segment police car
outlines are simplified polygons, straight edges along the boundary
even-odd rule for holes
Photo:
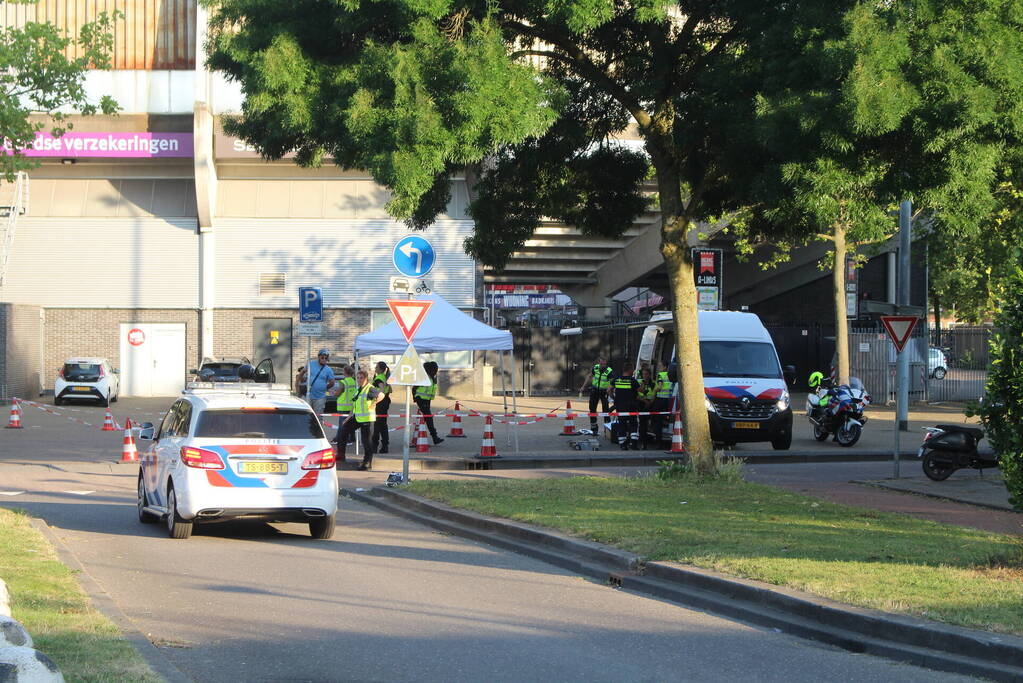
[[[138,439],[151,442],[140,458],[137,506],[140,523],[152,523],[163,519],[171,538],[184,539],[190,537],[194,525],[241,518],[260,519],[271,522],[308,522],[312,537],[325,540],[333,535],[338,495],[335,455],[318,419],[307,403],[292,395],[285,384],[219,383],[190,382],[159,424],[143,423]]]

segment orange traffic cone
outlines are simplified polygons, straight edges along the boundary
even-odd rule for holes
[[[566,405],[566,412],[563,430],[560,435],[563,436],[574,436],[580,433],[575,429],[574,420],[575,415],[572,411],[571,401],[569,400]]]
[[[430,452],[429,441],[428,435],[425,423],[425,419],[421,415],[419,422],[418,432],[415,450],[416,453],[426,453]]]
[[[674,420],[672,434],[671,449],[668,453],[684,453],[685,451],[682,438],[682,428],[680,418],[680,413],[676,412],[674,415]]]
[[[492,415],[489,414],[486,416],[480,453],[478,457],[482,458],[495,457],[499,457],[496,451],[496,447],[494,438],[492,422]]]
[[[9,416],[9,422],[6,428],[11,429],[19,429],[23,428],[21,422],[21,413],[20,404],[16,398],[12,400],[11,409]]]
[[[138,452],[133,438],[130,417],[126,421],[123,440],[122,454],[120,462],[124,463],[139,462]]]
[[[101,430],[104,431],[117,431],[114,424],[113,418],[108,408],[105,413],[104,423]]]
[[[467,438],[463,431],[462,426],[460,412],[460,405],[458,401],[456,401],[453,420],[451,429],[448,435],[449,438]]]

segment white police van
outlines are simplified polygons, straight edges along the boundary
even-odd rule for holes
[[[325,539],[333,536],[338,495],[335,455],[319,420],[307,403],[292,395],[287,384],[274,384],[190,382],[158,426],[144,422],[138,438],[151,443],[140,456],[137,503],[139,520],[147,524],[163,519],[171,538],[189,538],[195,525],[248,517],[271,522],[305,522],[314,538]]]
[[[705,404],[709,414],[711,437],[715,442],[726,444],[769,441],[776,450],[789,450],[792,437],[792,413],[786,380],[772,338],[758,317],[754,313],[727,311],[700,311],[698,315],[700,350],[704,376]],[[673,367],[675,360],[675,324],[671,313],[656,313],[644,329],[638,353],[636,368],[646,364],[659,370]],[[672,392],[677,398],[677,385]]]

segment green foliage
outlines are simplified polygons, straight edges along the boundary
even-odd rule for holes
[[[1012,270],[998,288],[998,309],[995,319],[995,330],[990,343],[990,360],[984,401],[973,409],[979,415],[991,445],[999,457],[999,462],[1012,505],[1023,511],[1023,252],[1017,247],[1011,255]]]
[[[78,37],[68,36],[51,23],[28,22],[21,26],[0,27],[0,132],[13,154],[0,154],[0,172],[10,181],[16,171],[34,167],[37,162],[18,153],[32,144],[37,132],[48,126],[41,120],[29,120],[32,115],[46,115],[51,121],[50,132],[58,137],[73,125],[68,119],[69,112],[90,115],[98,113],[111,114],[117,111],[117,104],[108,96],[103,96],[99,102],[88,101],[84,86],[85,70],[109,68],[109,54],[112,46],[111,19],[102,13],[96,21],[82,25]],[[68,58],[64,51],[71,46],[78,46],[82,52],[80,57]]]
[[[688,461],[674,460],[657,461],[658,469],[655,476],[662,481],[666,481],[680,479],[688,475],[692,472],[692,467]]]

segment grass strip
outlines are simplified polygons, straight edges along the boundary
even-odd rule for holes
[[[410,485],[410,491],[457,507],[555,529],[582,538],[613,545],[657,561],[673,561],[797,589],[852,605],[914,615],[973,628],[1023,635],[1023,543],[1020,538],[828,502],[771,487],[745,482],[737,477],[708,479],[688,475],[666,481],[653,477],[627,478],[578,477],[565,479],[452,481],[448,480],[418,480]]]
[[[0,575],[9,589],[13,617],[23,624],[32,636],[36,648],[51,658],[59,667],[68,682],[157,682],[163,679],[155,674],[113,623],[95,609],[77,582],[72,571],[58,560],[53,548],[31,523],[30,518],[23,511],[0,508]]]

